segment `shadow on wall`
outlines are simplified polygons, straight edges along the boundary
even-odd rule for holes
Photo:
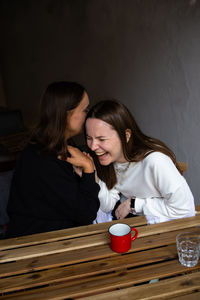
[[[4,108],[0,107],[0,136],[7,136],[5,135],[15,134],[20,132],[25,131],[25,127],[23,121],[22,114],[20,110],[8,110]]]

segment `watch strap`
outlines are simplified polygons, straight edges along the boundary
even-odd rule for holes
[[[130,213],[134,214],[135,215],[136,214],[135,207],[135,198],[132,198],[130,202]]]

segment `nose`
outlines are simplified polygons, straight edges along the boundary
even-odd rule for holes
[[[91,142],[89,146],[88,144],[89,148],[93,151],[96,151],[98,148],[98,143],[94,140],[92,141]]]

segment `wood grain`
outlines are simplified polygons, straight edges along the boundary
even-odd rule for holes
[[[132,299],[137,300],[150,300],[163,299],[186,300],[195,300],[199,299],[200,293],[199,291],[200,287],[200,278],[199,273],[193,273],[191,274],[187,274],[179,277],[175,277],[171,279],[167,279],[153,284],[148,284],[144,286],[132,287],[127,289],[117,290],[113,292],[101,294],[99,295],[95,295],[95,300],[105,300],[109,299],[122,300],[128,300]],[[94,296],[89,297],[85,297],[81,300],[94,300]]]
[[[141,284],[144,283],[144,288],[140,286],[138,293],[141,297],[145,288],[149,285],[145,283],[149,281],[149,280],[159,278],[165,278],[187,272],[186,268],[181,265],[177,260],[173,260],[165,262],[134,269],[125,271],[106,274],[99,276],[94,276],[77,280],[73,280],[68,282],[63,283],[28,291],[16,293],[12,295],[10,299],[30,300],[41,299],[59,299],[74,298],[83,297],[91,295],[95,295],[95,300],[96,300],[97,294],[103,293],[121,288],[126,288],[139,283]],[[200,280],[199,272],[194,285],[191,282],[192,289],[190,285],[190,290],[192,290],[199,288]],[[199,269],[200,265],[189,269],[194,271]],[[9,299],[9,295],[1,297],[3,299]],[[159,288],[159,294],[163,292],[163,290]],[[183,285],[178,289],[184,290]],[[186,281],[184,284],[188,289],[187,282]],[[173,291],[176,286],[175,287],[173,283]],[[174,291],[174,295],[176,295],[176,291]],[[166,293],[169,294],[168,290]]]
[[[116,221],[108,222],[97,224],[93,224],[85,226],[75,227],[61,230],[53,231],[25,236],[0,240],[0,250],[3,250],[17,248],[51,242],[70,239],[73,238],[86,236],[93,235],[100,233],[107,232],[109,227],[113,224],[120,222],[117,219]],[[131,218],[128,219],[120,220],[121,223],[126,223],[132,226],[138,226],[147,225],[145,216],[139,216]]]
[[[94,276],[100,274],[104,274],[109,273],[115,271],[124,270],[132,267],[146,265],[151,263],[163,261],[172,259],[177,258],[177,253],[175,245],[170,245],[172,246],[161,247],[158,253],[157,249],[153,249],[146,251],[139,252],[127,254],[128,255],[115,256],[111,258],[102,259],[100,260],[90,261],[84,264],[78,264],[61,268],[52,269],[43,271],[37,272],[31,275],[29,274],[7,278],[1,279],[0,282],[0,292],[2,293],[26,289],[65,281],[80,279],[80,278]]]
[[[107,230],[106,232],[90,236],[79,237],[78,239],[74,238],[55,242],[44,243],[27,247],[12,249],[5,251],[0,251],[0,262],[2,263],[20,260],[23,259],[31,258],[53,254],[57,253],[68,252],[68,251],[80,249],[109,244],[109,236]],[[139,232],[138,239],[147,236],[164,233],[169,231],[173,231],[178,230],[183,228],[187,229],[200,224],[200,215],[195,217],[187,218],[175,220],[172,222],[165,222],[146,226],[136,227]],[[131,222],[128,218],[126,224]]]

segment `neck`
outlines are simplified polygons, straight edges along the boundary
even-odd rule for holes
[[[115,163],[119,164],[123,164],[128,163],[128,161],[124,159],[125,160],[116,161]]]

